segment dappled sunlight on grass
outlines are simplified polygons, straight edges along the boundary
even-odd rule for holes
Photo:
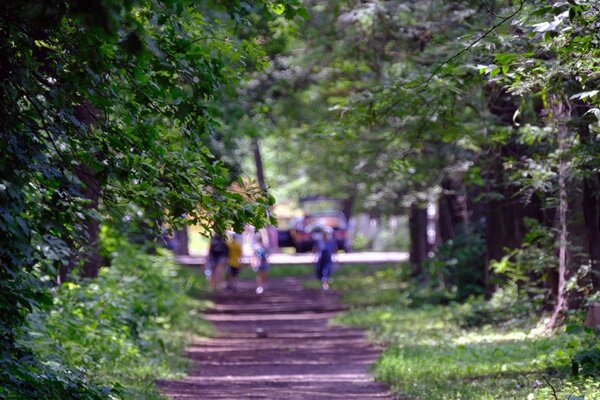
[[[500,325],[485,324],[481,327],[466,329],[461,320],[465,315],[465,305],[440,305],[416,304],[410,299],[408,283],[399,267],[391,271],[377,270],[373,273],[363,268],[361,276],[358,270],[337,277],[336,287],[342,291],[344,301],[352,306],[350,310],[337,318],[336,322],[363,326],[369,329],[371,340],[385,346],[385,350],[373,369],[377,379],[388,383],[394,391],[419,399],[528,399],[537,400],[553,398],[550,382],[561,399],[584,394],[586,400],[600,399],[597,379],[566,379],[572,355],[581,349],[584,338],[576,335],[559,334],[549,335],[533,320],[528,321],[518,320]]]
[[[463,336],[452,338],[452,342],[457,345],[465,345],[481,343],[500,343],[517,341],[521,341],[529,339],[542,338],[543,336],[538,333],[534,333],[533,331],[528,332],[521,330],[500,332],[488,326],[487,329],[482,329],[474,331],[466,331]]]

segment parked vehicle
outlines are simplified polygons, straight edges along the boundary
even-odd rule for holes
[[[341,205],[339,200],[320,196],[304,197],[299,201],[304,215],[296,218],[280,220],[280,229],[278,229],[279,247],[294,247],[298,253],[307,252],[312,250],[318,234],[327,228],[331,229],[338,244],[339,249],[347,252],[350,251],[350,241],[348,235],[348,223],[344,213],[340,210]]]

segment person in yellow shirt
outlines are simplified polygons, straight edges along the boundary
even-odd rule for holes
[[[241,264],[240,259],[242,255],[242,247],[240,243],[240,236],[234,233],[233,233],[230,238],[227,242],[228,249],[227,268],[227,288],[231,290],[236,290],[236,281],[240,271]]]

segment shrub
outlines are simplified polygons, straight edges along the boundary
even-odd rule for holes
[[[469,296],[482,294],[484,290],[483,283],[483,276],[485,268],[485,242],[480,228],[473,229],[469,229],[459,232],[451,239],[437,248],[433,257],[426,262],[425,269],[430,273],[430,279],[433,284],[450,292],[455,301],[465,301]]]
[[[370,249],[371,245],[370,241],[366,236],[359,233],[352,238],[352,249],[356,251],[362,251]]]
[[[465,328],[479,327],[485,325],[500,325],[505,324],[513,326],[522,323],[526,325],[534,318],[537,309],[529,300],[526,296],[521,296],[515,283],[506,285],[496,290],[489,301],[487,301],[480,297],[473,297],[456,309],[454,315],[454,319],[458,326]]]
[[[66,283],[54,290],[54,302],[48,310],[37,310],[31,314],[21,340],[22,345],[32,349],[35,359],[43,361],[28,369],[35,375],[31,378],[23,374],[15,379],[26,383],[28,378],[40,387],[45,378],[61,383],[71,394],[65,395],[58,386],[54,392],[39,387],[33,396],[27,395],[23,385],[15,386],[4,393],[7,398],[38,398],[53,399],[76,398],[88,399],[103,398],[156,398],[160,396],[152,384],[157,377],[183,371],[186,363],[180,355],[185,342],[185,330],[200,329],[199,317],[194,318],[195,310],[200,306],[187,295],[188,291],[204,284],[200,276],[175,265],[167,256],[149,256],[136,247],[119,244],[113,253],[112,267],[102,269],[98,279]]]
[[[595,377],[600,376],[600,340],[598,340],[599,333],[588,327],[581,325],[581,321],[577,321],[576,323],[567,325],[565,331],[573,338],[568,342],[577,344],[561,350],[563,354],[567,354],[570,359],[570,373],[575,376],[588,376]]]
[[[546,278],[547,271],[558,265],[554,247],[554,234],[551,228],[543,226],[535,219],[526,218],[524,222],[527,232],[524,237],[521,247],[512,250],[499,261],[494,261],[490,263],[491,270],[508,281],[516,284],[521,292],[527,294],[532,301],[541,306],[546,300],[548,293],[543,287],[543,282]]]
[[[107,387],[102,387],[89,381],[88,377],[81,370],[69,368],[54,362],[42,363],[38,361],[30,354],[19,360],[15,360],[7,357],[0,360],[0,398],[9,400],[26,399],[69,399],[92,400],[106,399],[110,392],[117,393],[117,390],[112,390]]]

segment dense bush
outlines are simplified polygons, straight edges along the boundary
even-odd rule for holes
[[[180,355],[186,338],[184,333],[193,329],[199,331],[203,323],[194,313],[200,307],[186,294],[203,286],[203,281],[199,275],[176,266],[167,256],[149,256],[136,247],[116,245],[111,267],[103,269],[98,279],[67,283],[55,289],[52,306],[34,311],[29,317],[19,345],[32,350],[32,359],[43,360],[38,363],[14,363],[3,371],[0,397],[13,399],[26,398],[65,399],[130,398],[153,398],[160,397],[153,384],[157,376],[165,376],[182,370],[187,365]]]
[[[107,387],[102,387],[89,381],[82,371],[52,362],[42,363],[35,360],[31,355],[27,355],[25,359],[15,360],[5,357],[0,361],[0,398],[12,400],[23,399],[82,399],[89,400],[106,399],[111,389]]]
[[[430,279],[433,284],[450,292],[454,300],[462,301],[473,295],[483,294],[483,282],[485,267],[485,241],[480,228],[476,229],[467,229],[457,233],[453,238],[437,248],[433,257],[426,262],[426,269],[430,275]]]
[[[533,319],[548,302],[548,289],[544,287],[547,271],[557,265],[552,229],[541,225],[536,219],[525,219],[526,232],[521,247],[509,251],[501,260],[490,262],[490,269],[494,274],[492,281],[497,287],[491,298],[487,301],[478,296],[471,296],[466,299],[459,295],[469,293],[470,284],[473,280],[465,282],[463,278],[469,269],[464,267],[465,263],[472,262],[476,267],[470,270],[477,276],[484,261],[484,254],[480,254],[480,260],[469,260],[479,254],[478,240],[477,235],[460,235],[457,240],[442,246],[433,261],[433,271],[443,271],[442,276],[453,270],[446,267],[449,262],[462,266],[455,281],[458,287],[465,286],[462,291],[458,288],[456,300],[467,300],[459,307],[454,315],[456,324],[464,328],[506,324],[513,325]],[[477,295],[478,291],[470,291],[472,295]],[[447,260],[452,257],[445,264],[439,260]]]
[[[351,245],[353,250],[356,251],[363,251],[370,250],[372,245],[371,241],[364,235],[360,233],[357,233],[352,239]]]
[[[491,298],[487,301],[481,297],[474,297],[470,299],[456,308],[453,314],[455,322],[459,327],[466,328],[479,327],[485,325],[500,325],[517,326],[522,323],[526,325],[535,319],[537,309],[534,304],[530,302],[528,298],[519,294],[519,290],[515,284],[508,284],[495,291]]]
[[[595,377],[600,376],[600,347],[599,332],[579,324],[566,325],[566,332],[580,339],[579,346],[571,346],[566,351],[571,353],[567,353],[570,363],[570,371],[573,376],[590,376]]]
[[[489,263],[491,270],[505,281],[512,282],[518,286],[519,291],[527,295],[533,301],[540,306],[547,298],[547,290],[542,286],[548,272],[556,268],[559,262],[556,255],[554,233],[552,229],[542,225],[536,219],[526,218],[524,224],[527,231],[520,247],[510,251],[500,260]]]

